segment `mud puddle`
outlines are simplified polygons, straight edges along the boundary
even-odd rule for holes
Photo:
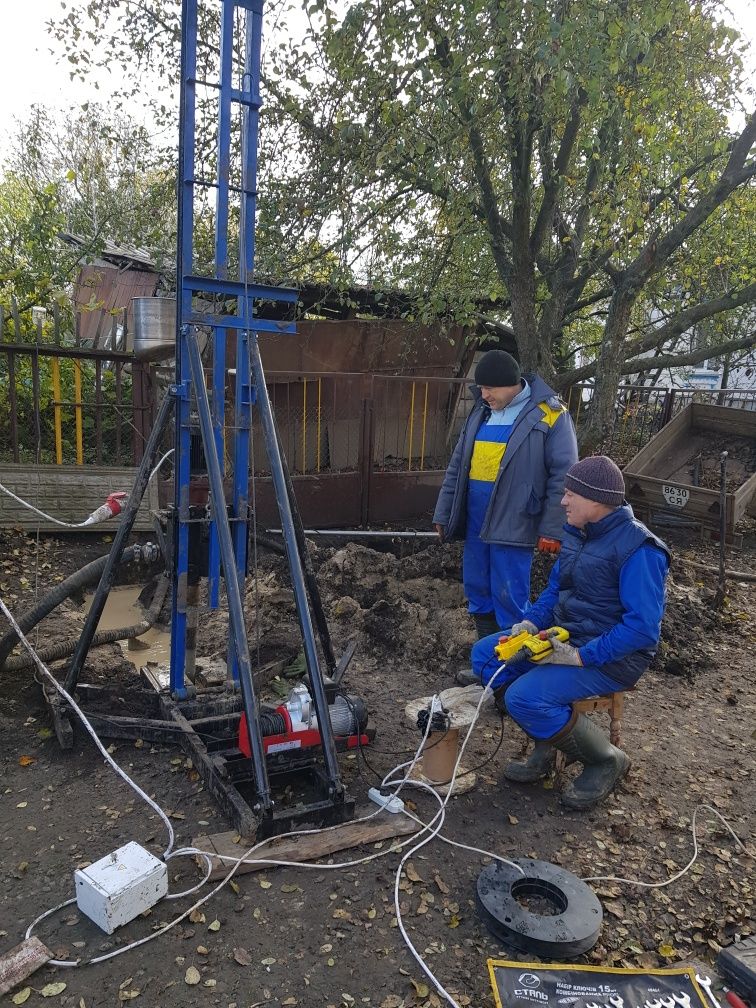
[[[132,625],[144,618],[144,612],[137,600],[142,590],[142,586],[124,586],[113,588],[110,593],[98,624],[98,630],[108,630]],[[157,628],[152,628],[140,637],[119,642],[124,656],[139,670],[148,663],[168,663],[170,659],[170,634]],[[82,612],[87,613],[92,603],[93,595],[87,595]]]

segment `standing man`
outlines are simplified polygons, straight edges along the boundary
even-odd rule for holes
[[[509,353],[496,349],[485,352],[475,368],[475,401],[448,465],[432,521],[442,540],[464,539],[463,580],[465,595],[480,638],[520,621],[529,599],[533,547],[545,553],[559,553],[563,519],[560,503],[566,470],[577,460],[577,443],[572,419],[552,389],[537,374],[522,376],[518,362]]]
[[[534,740],[535,746],[527,761],[510,763],[503,772],[508,780],[532,784],[549,774],[557,748],[572,762],[582,763],[583,771],[561,794],[562,803],[574,809],[588,809],[608,795],[630,766],[629,756],[612,744],[595,721],[571,707],[576,700],[631,688],[649,666],[658,645],[665,602],[665,584],[670,558],[667,546],[636,518],[624,498],[625,488],[622,473],[613,461],[604,455],[582,459],[567,472],[562,502],[567,518],[560,556],[551,573],[548,585],[511,633],[535,632],[559,625],[569,632],[569,642],[554,641],[553,651],[541,663],[519,662],[500,671],[494,651],[499,635],[475,643],[471,662],[479,680],[491,685],[499,708],[503,703],[511,716]]]

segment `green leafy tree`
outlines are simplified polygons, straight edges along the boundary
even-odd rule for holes
[[[711,0],[637,0],[591,5],[555,0],[455,0],[402,0],[392,5],[363,0],[348,7],[317,0],[307,6],[310,25],[304,40],[275,37],[266,50],[262,188],[274,193],[265,220],[266,233],[281,240],[265,244],[270,269],[293,277],[326,255],[335,256],[339,268],[379,284],[403,283],[420,291],[416,312],[424,318],[439,310],[471,323],[482,316],[512,323],[521,360],[565,389],[581,378],[595,378],[597,389],[587,439],[598,443],[612,426],[612,406],[620,377],[648,368],[648,351],[668,348],[690,327],[750,305],[756,297],[753,236],[735,250],[727,287],[712,293],[704,284],[687,290],[684,271],[693,263],[704,276],[715,276],[717,250],[708,244],[711,222],[737,226],[737,198],[755,178],[756,117],[738,105],[745,91],[738,35],[723,23],[721,5]],[[175,0],[92,0],[71,5],[57,32],[80,73],[97,61],[123,67],[126,94],[140,87],[137,75],[161,64],[173,87],[178,63],[179,9]],[[722,354],[750,344],[748,335],[720,342]],[[663,326],[653,308],[660,300],[666,305]]]
[[[97,255],[106,240],[146,249],[161,264],[172,262],[175,254],[175,190],[173,158],[154,146],[144,128],[121,116],[109,116],[105,108],[88,105],[59,123],[47,109],[35,107],[10,142],[0,181],[0,299],[7,305],[14,296],[21,314],[32,305],[69,304],[71,285],[82,259]],[[58,239],[62,231],[72,231],[83,239],[82,247],[71,248]]]

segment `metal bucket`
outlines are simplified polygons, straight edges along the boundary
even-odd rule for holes
[[[136,358],[145,361],[165,359],[174,355],[175,349],[176,303],[175,298],[151,297],[132,297],[133,327],[134,331],[133,350]]]

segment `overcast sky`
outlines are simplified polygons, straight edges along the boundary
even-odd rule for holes
[[[44,24],[61,13],[61,0],[0,0],[3,9],[0,18],[2,28],[3,50],[0,60],[0,137],[13,130],[13,118],[24,118],[32,104],[39,103],[62,110],[71,108],[85,101],[104,101],[109,95],[108,74],[98,77],[100,89],[70,80],[67,65],[58,62],[49,51],[52,44]],[[751,40],[752,66],[756,66],[756,0],[730,0],[729,6],[734,24]],[[140,112],[137,108],[133,114],[137,119]],[[0,154],[3,146],[0,140]]]

